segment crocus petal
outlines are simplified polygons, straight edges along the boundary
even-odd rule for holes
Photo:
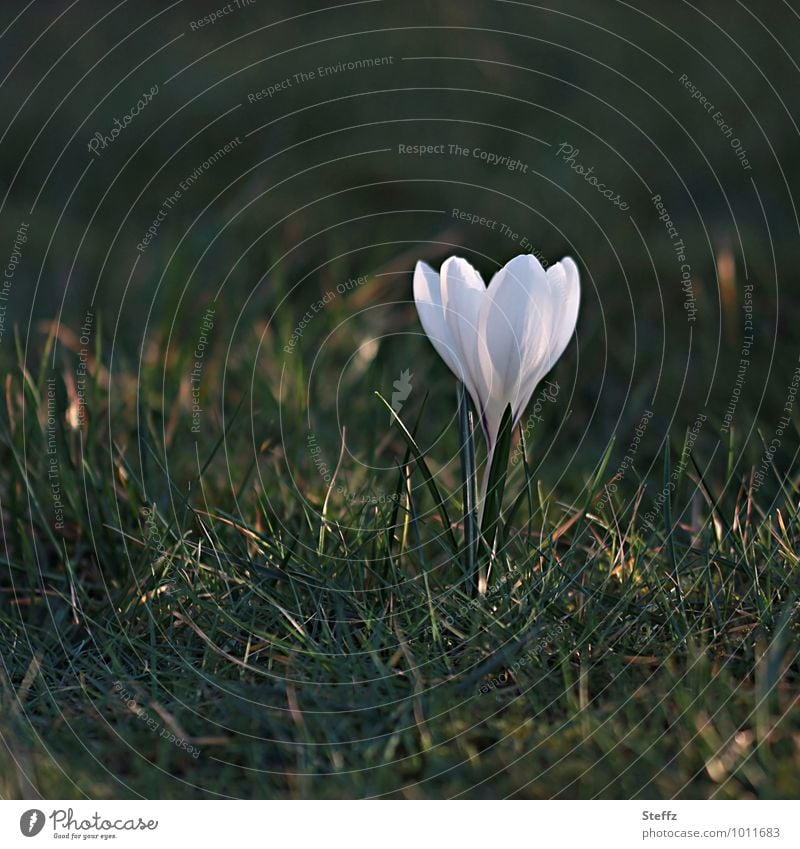
[[[418,261],[415,268],[413,286],[415,303],[423,329],[435,348],[446,364],[458,379],[463,379],[464,370],[460,364],[460,354],[457,350],[450,329],[445,321],[441,295],[440,275],[424,262]]]
[[[580,285],[578,268],[570,257],[565,257],[546,271],[556,308],[551,343],[548,370],[556,363],[565,349],[576,327],[580,300]]]
[[[480,335],[485,340],[486,352],[481,361],[483,378],[487,385],[488,399],[486,406],[487,429],[491,435],[490,446],[494,443],[505,408],[510,402],[516,421],[530,396],[524,398],[528,388],[527,377],[540,371],[548,351],[548,327],[553,313],[546,273],[536,258],[531,255],[522,255],[513,259],[494,275],[490,283],[480,317]]]
[[[444,262],[441,268],[441,295],[445,319],[452,335],[456,350],[467,376],[465,383],[471,394],[477,410],[481,414],[486,391],[478,357],[479,350],[484,346],[479,327],[479,312],[488,292],[481,276],[468,261],[459,257],[451,257]]]
[[[551,266],[547,271],[547,291],[545,296],[549,303],[549,317],[543,333],[547,347],[545,354],[537,362],[534,357],[523,363],[519,391],[514,403],[515,419],[518,421],[538,385],[559,359],[573,334],[576,325],[580,298],[579,274],[577,267],[571,258],[565,257],[562,261]]]

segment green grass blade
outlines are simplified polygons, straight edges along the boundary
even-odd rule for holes
[[[676,606],[681,615],[683,611],[683,602],[680,584],[680,576],[675,548],[675,530],[672,519],[671,502],[672,480],[669,436],[667,435],[664,442],[664,465],[663,492],[664,496],[663,509],[663,515],[668,553],[676,595]],[[684,628],[680,638],[685,638],[686,632]]]
[[[389,411],[405,439],[424,478],[435,504],[454,552],[459,551],[459,546],[456,540],[442,495],[425,461],[424,455],[412,435],[408,430],[402,420],[393,408],[379,392],[374,393]]]

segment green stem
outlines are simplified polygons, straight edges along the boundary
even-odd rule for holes
[[[489,453],[482,489],[483,496],[480,511],[481,534],[490,563],[495,557],[501,542],[499,533],[501,513],[504,492],[508,471],[508,466],[512,436],[512,411],[509,404],[504,412],[495,444]],[[487,580],[484,576],[478,592],[485,592]]]
[[[476,514],[476,499],[477,491],[474,434],[474,419],[470,404],[469,396],[463,383],[458,383],[458,393],[460,444],[462,482],[462,495],[464,515],[464,568],[467,581],[473,581],[477,592],[480,581],[476,568],[476,559],[478,536],[478,524]]]

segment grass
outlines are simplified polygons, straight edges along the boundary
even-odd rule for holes
[[[800,24],[782,5],[571,3],[422,2],[400,16],[391,2],[298,9],[294,0],[255,4],[195,33],[189,26],[194,6],[143,2],[113,11],[67,10],[54,26],[51,4],[34,4],[14,23],[3,13],[4,194],[0,218],[7,257],[21,222],[30,224],[11,288],[3,291],[0,362],[0,797],[261,797],[788,798],[800,795],[798,429],[797,237],[796,67],[788,50]],[[465,525],[459,446],[469,419],[452,377],[422,335],[410,297],[412,264],[463,254],[487,277],[522,247],[550,260],[574,256],[584,284],[577,334],[513,436],[496,559],[479,596],[472,523]],[[330,74],[251,103],[247,95],[312,68],[372,56],[393,58],[373,70]],[[399,145],[459,145],[517,159],[530,166],[524,175],[463,155],[400,155]],[[243,141],[185,190],[143,253],[137,248],[164,203],[193,170],[237,136]],[[160,93],[90,167],[86,141],[113,126],[156,83]],[[555,152],[564,143],[630,206],[623,213]],[[680,80],[683,74],[707,97],[748,150],[747,172],[718,124]],[[662,208],[678,230],[691,270],[692,316]],[[394,424],[386,409],[399,374],[411,388]],[[468,223],[453,211],[504,223],[504,230]]]
[[[388,438],[397,459],[392,496],[376,504],[336,496],[336,486],[309,486],[305,503],[268,469],[278,462],[263,445],[254,470],[224,451],[222,440],[188,477],[160,452],[154,410],[112,410],[117,401],[94,369],[86,428],[75,425],[76,396],[46,356],[36,376],[20,368],[7,378],[8,427],[2,436],[4,576],[1,607],[3,795],[313,797],[789,797],[798,794],[797,650],[797,488],[788,480],[775,504],[761,504],[744,481],[715,493],[701,477],[704,461],[692,453],[665,447],[663,473],[676,487],[651,529],[639,519],[653,494],[631,483],[629,502],[610,490],[612,445],[571,504],[530,471],[508,489],[525,494],[503,538],[485,596],[476,596],[457,549],[464,534],[458,521],[447,534],[424,479],[414,467],[398,430]],[[62,532],[55,532],[47,448],[55,437],[65,517]],[[228,410],[226,444],[247,426],[241,408]],[[451,516],[459,516],[460,488],[442,496]],[[52,379],[58,412],[48,423],[48,382]],[[103,435],[106,412],[115,412],[114,441]],[[447,477],[428,454],[440,488]],[[671,513],[667,506],[680,500],[692,510]]]

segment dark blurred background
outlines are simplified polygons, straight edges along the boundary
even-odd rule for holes
[[[550,263],[572,254],[582,271],[583,301],[576,339],[555,371],[561,390],[536,438],[538,455],[554,481],[571,467],[582,482],[615,432],[621,458],[645,410],[655,411],[637,473],[645,476],[668,429],[676,446],[702,413],[696,455],[729,471],[726,410],[735,432],[734,466],[742,476],[759,463],[779,424],[798,358],[797,237],[799,14],[789,3],[673,2],[353,2],[338,5],[257,0],[229,3],[5,2],[0,12],[2,97],[2,242],[4,258],[20,248],[9,291],[0,356],[7,367],[17,361],[12,328],[18,326],[24,362],[38,364],[48,336],[58,334],[52,362],[76,366],[87,309],[96,317],[91,338],[120,398],[120,415],[144,401],[162,417],[168,442],[190,433],[190,367],[207,305],[217,300],[202,381],[208,424],[199,438],[210,446],[219,437],[223,409],[247,398],[254,424],[242,441],[282,440],[290,457],[312,427],[335,462],[341,424],[347,427],[355,460],[382,468],[372,422],[384,418],[371,392],[388,392],[403,369],[413,372],[409,417],[430,391],[423,436],[431,450],[453,407],[453,382],[421,334],[411,298],[411,271],[418,256],[437,264],[452,252],[467,256],[486,277],[524,248]],[[793,424],[784,434],[773,462],[790,469],[798,442]],[[307,311],[329,290],[335,296],[285,350]],[[127,116],[130,123],[95,153],[87,146]],[[201,173],[169,207],[164,204],[198,167]],[[454,208],[496,223],[484,226],[454,217]],[[433,154],[400,153],[400,146],[436,145]],[[138,100],[155,86],[158,92],[133,116]],[[743,341],[751,336],[747,366],[741,366]],[[140,245],[162,210],[156,235]]]

